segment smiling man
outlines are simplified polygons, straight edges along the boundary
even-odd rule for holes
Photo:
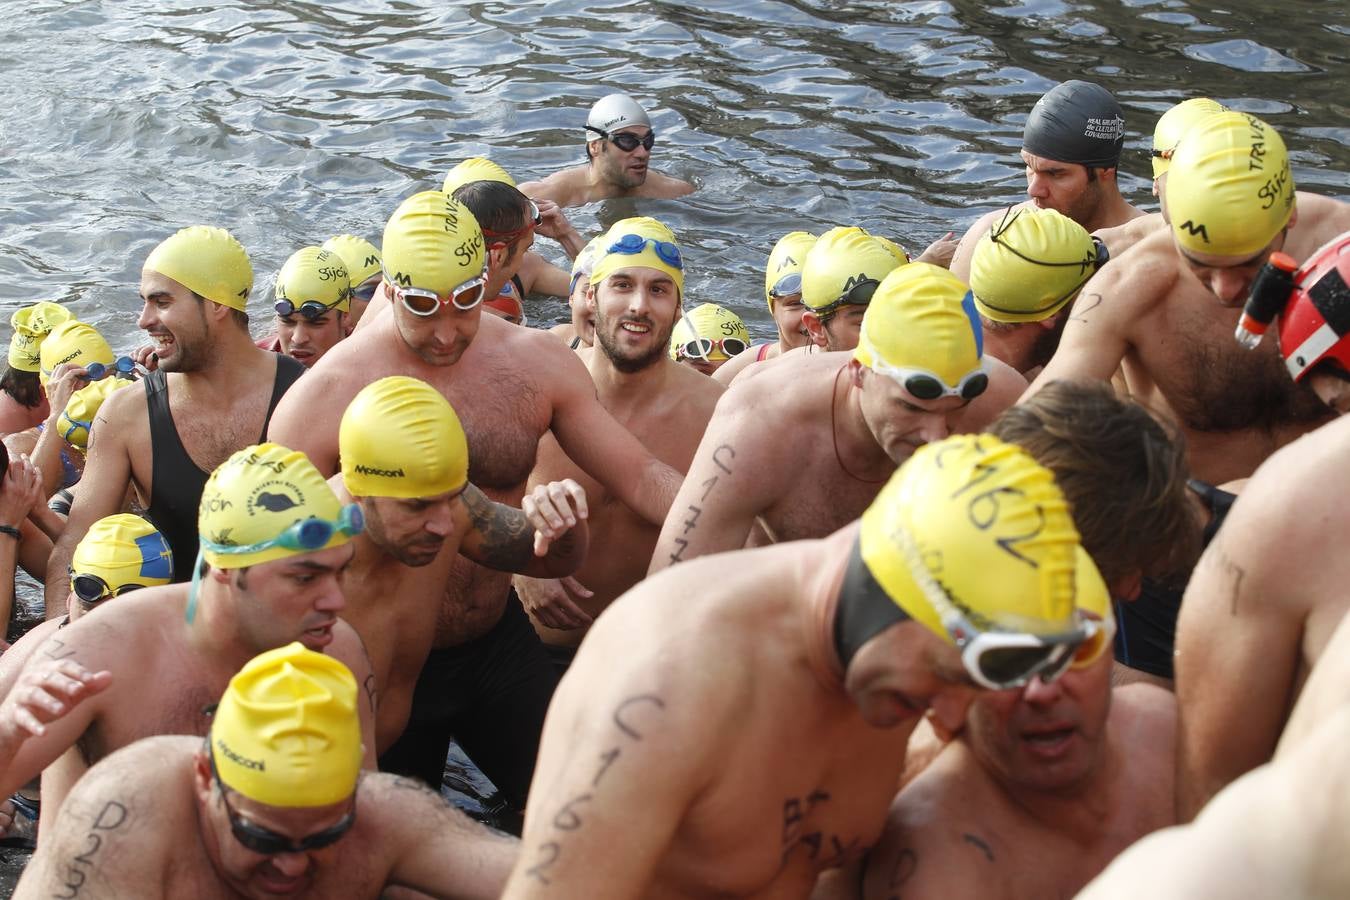
[[[93,768],[68,799],[67,807],[25,871],[14,897],[78,896],[85,882],[98,886],[97,896],[153,898],[377,898],[388,884],[409,887],[437,897],[490,898],[498,896],[517,851],[516,843],[475,824],[430,792],[396,776],[361,772],[363,738],[357,714],[361,694],[354,676],[342,663],[294,644],[257,655],[231,679],[215,711],[208,739],[180,736],[149,737],[117,752]]]
[[[173,548],[176,582],[190,579],[197,550],[197,505],[210,471],[237,450],[264,439],[272,413],[284,393],[306,369],[294,360],[253,346],[245,304],[253,283],[253,271],[244,248],[225,230],[206,226],[194,226],[181,230],[157,246],[146,260],[139,285],[142,304],[139,326],[150,336],[159,368],[143,380],[144,389],[115,392],[97,413],[97,439],[91,432],[84,477],[63,534],[56,543],[47,569],[46,604],[49,618],[63,614],[69,588],[67,569],[73,550],[93,522],[123,510],[128,486],[133,487],[149,518]]]
[[[1110,379],[1120,369],[1131,396],[1152,409],[1169,411],[1184,429],[1192,473],[1212,485],[1248,476],[1276,449],[1327,420],[1331,412],[1308,387],[1290,381],[1273,340],[1250,353],[1232,340],[1241,309],[1257,271],[1273,251],[1282,250],[1296,259],[1306,258],[1324,243],[1350,227],[1350,204],[1296,192],[1285,145],[1273,127],[1248,113],[1227,112],[1210,115],[1187,131],[1171,159],[1166,194],[1172,225],[1140,241],[1090,279],[1078,295],[1055,354],[1033,384],[1032,391],[1056,378]]]
[[[648,169],[656,137],[646,110],[628,95],[615,93],[603,97],[592,106],[585,127],[587,165],[565,169],[539,181],[520,185],[521,191],[531,197],[549,200],[561,207],[577,206],[615,197],[674,198],[691,193],[695,189],[691,183]]]
[[[1056,210],[1090,231],[1123,224],[1146,213],[1126,202],[1119,192],[1118,165],[1124,141],[1124,118],[1120,105],[1106,89],[1090,82],[1072,80],[1059,84],[1037,100],[1025,124],[1021,156],[1025,166],[1028,199],[1015,208]],[[1004,213],[998,209],[979,218],[962,239],[951,262],[951,271],[963,280],[969,280],[972,260],[980,239]]]

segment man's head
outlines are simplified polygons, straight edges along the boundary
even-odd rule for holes
[[[1271,253],[1282,248],[1287,230],[1296,223],[1295,187],[1283,141],[1272,127],[1249,113],[1225,112],[1208,116],[1187,131],[1172,156],[1168,175],[1167,200],[1174,243],[1184,267],[1227,307],[1238,307],[1245,301],[1254,277]]]
[[[783,236],[775,245],[769,256],[765,274],[765,297],[778,332],[779,340],[786,350],[806,345],[811,339],[802,321],[805,308],[802,298],[802,275],[807,255],[817,240],[817,236],[799,230]]]
[[[1022,686],[1035,677],[1056,678],[1071,662],[1091,663],[1110,645],[1109,625],[1084,613],[1109,606],[1099,574],[1080,546],[1067,505],[1050,472],[1018,448],[986,435],[959,435],[921,449],[899,469],[864,514],[846,566],[836,624],[836,648],[845,667],[845,686],[870,723],[887,726],[931,708],[942,727],[957,731],[977,688],[1001,690]],[[902,648],[896,642],[906,634],[911,644]]]
[[[599,246],[590,278],[589,306],[595,319],[595,343],[620,372],[637,372],[659,362],[666,354],[675,320],[679,314],[685,276],[682,256],[672,231],[657,220],[645,216],[617,221],[605,235]]]
[[[379,249],[364,238],[348,234],[335,235],[324,243],[321,249],[338,254],[347,268],[352,289],[351,307],[347,323],[348,332],[354,329],[379,286],[382,277],[381,268],[382,263]]]
[[[40,345],[53,328],[73,317],[63,305],[49,301],[42,301],[15,311],[10,318],[13,329],[8,354],[8,366],[0,381],[0,388],[20,405],[33,409],[43,416],[49,411],[45,404],[46,399],[40,376]]]
[[[671,358],[707,375],[711,375],[733,356],[746,351],[750,343],[749,334],[741,318],[732,311],[712,303],[704,303],[689,312],[677,322],[671,334],[669,353]]]
[[[1279,348],[1290,374],[1296,382],[1307,382],[1322,401],[1342,415],[1350,411],[1350,287],[1350,231],[1329,242],[1291,276],[1292,288],[1279,305]],[[1285,257],[1281,261],[1289,271],[1293,269],[1293,261]]]
[[[897,465],[909,457],[919,445],[947,437],[950,417],[987,389],[989,378],[984,364],[982,335],[973,300],[965,284],[945,269],[925,263],[910,263],[889,273],[876,290],[862,322],[857,346],[849,365],[850,377],[860,393],[859,402],[863,419],[876,442]]]
[[[986,334],[1021,332],[1031,335],[1021,359],[1005,359],[1022,373],[1046,364],[1054,353],[1067,318],[1068,307],[1088,279],[1107,261],[1108,255],[1104,245],[1095,241],[1082,226],[1053,209],[1031,210],[1012,208],[979,241],[971,261],[970,285]]]
[[[891,271],[909,262],[903,250],[888,240],[871,235],[860,227],[837,227],[828,230],[817,239],[806,254],[801,275],[801,297],[805,309],[801,320],[813,343],[827,350],[850,350],[857,346],[863,315],[881,282]]]
[[[1091,225],[1102,204],[1118,192],[1116,177],[1119,158],[1123,146],[1124,120],[1120,106],[1108,91],[1094,83],[1072,80],[1058,85],[1040,98],[1030,112],[1024,130],[1022,157],[1026,167],[1027,193],[1037,207],[1054,209],[1085,226]]]
[[[623,190],[629,190],[640,186],[645,182],[655,135],[646,112],[637,102],[627,95],[615,93],[603,97],[592,106],[585,126],[586,152],[589,163],[600,181]]]
[[[404,199],[386,225],[382,241],[384,275],[394,307],[394,324],[406,346],[427,364],[441,366],[453,365],[463,354],[477,333],[488,274],[483,232],[474,214],[453,198],[441,191],[425,191]]]
[[[446,175],[443,190],[471,211],[482,229],[488,253],[489,274],[485,291],[489,300],[497,296],[518,271],[526,253],[533,244],[535,230],[542,222],[537,206],[516,188],[514,180],[501,167],[487,159],[476,157],[460,163]]]
[[[86,452],[92,426],[102,405],[113,392],[130,384],[124,379],[106,377],[91,382],[73,393],[59,419],[58,425],[61,436],[70,446],[81,452]]]
[[[346,319],[351,308],[352,288],[348,270],[342,258],[337,252],[315,247],[304,247],[290,256],[277,276],[274,294],[274,307],[281,351],[309,368],[349,332]]]
[[[442,394],[424,382],[407,376],[389,376],[369,384],[356,395],[342,417],[338,436],[344,487],[356,498],[364,514],[367,536],[378,548],[407,566],[424,566],[434,561],[454,531],[455,513],[468,482],[468,453],[466,437],[455,413]]]
[[[298,640],[316,651],[331,642],[338,614],[346,603],[338,579],[354,554],[348,540],[362,530],[361,510],[355,503],[344,507],[322,476],[305,455],[270,442],[238,450],[212,473],[202,493],[198,522],[201,549],[188,609],[189,622],[194,618],[200,580],[207,579],[229,595],[240,641],[260,651]]]
[[[182,229],[156,246],[143,265],[140,287],[143,308],[137,325],[147,333],[155,349],[159,368],[169,372],[193,372],[208,366],[215,339],[222,329],[229,327],[248,333],[247,299],[253,284],[253,271],[247,254],[241,244],[224,229],[201,225]]]
[[[91,325],[70,318],[54,328],[40,344],[40,379],[45,386],[58,366],[69,365],[84,367],[100,364],[105,370],[113,365],[115,357],[106,339]]]
[[[129,513],[119,513],[95,521],[75,548],[70,565],[70,593],[68,604],[71,620],[75,619],[108,599],[143,588],[170,583],[173,575],[172,551],[163,536],[145,519]]]
[[[1226,107],[1211,99],[1198,97],[1186,100],[1173,106],[1160,117],[1155,127],[1152,147],[1153,195],[1159,198],[1160,210],[1165,222],[1171,224],[1166,199],[1166,182],[1171,159],[1184,134],[1196,124],[1214,114],[1227,111]]]
[[[594,343],[594,316],[588,300],[590,289],[590,277],[597,257],[601,255],[601,247],[607,235],[603,233],[591,239],[574,259],[570,278],[568,302],[574,331],[581,340],[582,346],[589,347]]]
[[[320,868],[336,863],[341,840],[355,822],[357,789],[363,756],[355,677],[342,663],[294,643],[256,656],[232,678],[214,714],[206,745],[194,758],[194,779],[202,841],[219,876],[243,897],[262,898],[307,892]]]

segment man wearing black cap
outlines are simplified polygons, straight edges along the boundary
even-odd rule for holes
[[[1024,208],[1054,208],[1091,232],[1125,223],[1146,213],[1124,201],[1117,184],[1117,167],[1123,143],[1124,123],[1121,107],[1107,90],[1093,83],[1074,80],[1059,84],[1036,101],[1025,126],[1021,156],[1026,166],[1028,200],[1021,204]],[[980,218],[968,231],[954,254],[950,270],[963,280],[969,281],[971,260],[978,242],[1002,211],[994,211]]]

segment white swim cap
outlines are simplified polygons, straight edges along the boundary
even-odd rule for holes
[[[593,105],[588,116],[585,135],[587,141],[595,140],[602,136],[596,132],[607,133],[630,126],[641,126],[652,127],[644,108],[626,94],[615,93],[603,97]]]

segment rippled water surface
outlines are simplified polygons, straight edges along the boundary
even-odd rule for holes
[[[677,228],[691,265],[688,301],[713,300],[739,309],[758,336],[770,333],[762,298],[762,266],[774,239],[788,230],[854,223],[898,239],[912,250],[1021,195],[1020,129],[1034,99],[1058,81],[1077,76],[1106,84],[1126,108],[1128,140],[1121,181],[1131,201],[1149,205],[1147,140],[1158,114],[1180,99],[1204,94],[1263,116],[1283,131],[1300,189],[1350,196],[1345,87],[1350,16],[1342,2],[1233,3],[971,0],[940,2],[745,0],[714,2],[306,2],[192,4],[141,0],[11,3],[0,4],[10,20],[0,47],[4,163],[0,168],[0,304],[5,310],[36,298],[62,298],[127,348],[135,341],[135,283],[148,249],[178,227],[199,221],[228,227],[248,246],[256,269],[255,308],[266,311],[272,276],[291,250],[346,230],[378,239],[385,219],[402,197],[439,184],[446,169],[469,155],[489,155],[523,181],[583,159],[581,125],[591,101],[612,90],[630,91],[649,107],[660,138],[653,165],[696,181],[701,189],[687,200],[638,204]],[[631,202],[610,202],[571,212],[585,234],[635,210]],[[535,320],[553,321],[562,305],[532,299]],[[544,252],[564,262],[558,247],[541,241]]]

